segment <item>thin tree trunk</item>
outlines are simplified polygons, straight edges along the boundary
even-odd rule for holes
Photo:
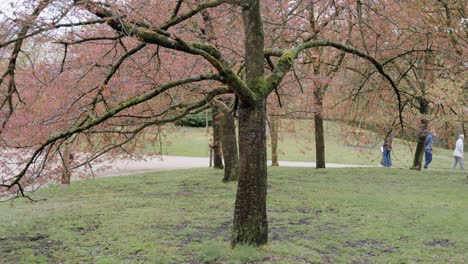
[[[212,121],[213,137],[211,146],[211,150],[213,154],[213,168],[218,169],[222,169],[224,168],[222,160],[221,144],[220,139],[220,111],[219,106],[215,103],[214,102],[211,106],[212,112]]]
[[[211,103],[212,116],[212,120],[213,138],[212,143],[210,147],[210,168],[211,166],[211,161],[213,161],[213,168],[218,169],[223,169],[223,155],[221,151],[220,130],[220,117],[219,115],[220,111],[219,106],[215,103]],[[215,39],[211,16],[207,10],[202,10],[201,13],[204,23],[204,29],[201,31],[203,39],[208,42]],[[200,0],[196,0],[197,4],[200,4]],[[208,129],[208,119],[206,119],[207,124],[206,125]]]
[[[316,108],[314,114],[315,133],[316,155],[316,168],[326,168],[325,157],[325,148],[324,131],[323,120],[322,109],[323,111],[322,94],[319,88],[314,92],[315,106]]]
[[[70,146],[66,144],[64,144],[63,153],[61,154],[62,156],[62,169],[63,169],[61,177],[61,184],[63,187],[67,187],[70,185],[71,181],[71,173],[70,169],[71,165],[71,161],[70,156],[71,158]]]
[[[234,116],[230,112],[228,108],[222,106],[218,109],[220,109],[220,131],[221,145],[223,153],[224,163],[224,175],[223,182],[237,181],[239,178],[239,158],[237,142]]]
[[[421,118],[421,122],[418,133],[418,139],[417,144],[411,169],[417,170],[421,170],[423,165],[423,157],[425,149],[425,143],[426,135],[428,128],[428,121],[426,118],[426,116],[428,112],[428,103],[426,99],[424,98],[419,98],[420,109],[420,113],[423,117]]]
[[[232,245],[241,244],[266,244],[268,240],[268,225],[266,209],[267,179],[267,169],[266,162],[267,158],[266,147],[266,99],[258,101],[255,105],[250,105],[241,102],[239,113],[239,139],[240,161],[240,174],[235,205],[232,240]]]
[[[273,166],[279,166],[278,157],[278,150],[277,152],[278,146],[279,126],[279,117],[277,116],[271,116],[270,123],[270,129],[271,145],[272,165]]]
[[[417,170],[421,170],[422,166],[424,151],[425,151],[424,147],[425,139],[426,137],[424,133],[420,133],[418,137],[418,140],[415,152],[413,161],[413,165],[411,169]]]

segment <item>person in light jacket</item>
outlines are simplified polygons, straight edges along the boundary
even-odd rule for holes
[[[464,154],[464,149],[463,151],[464,143],[464,135],[462,134],[460,134],[458,139],[456,142],[455,149],[453,153],[454,159],[454,160],[452,168],[454,171],[458,162],[460,166],[461,171],[462,170],[464,170],[463,160]]]

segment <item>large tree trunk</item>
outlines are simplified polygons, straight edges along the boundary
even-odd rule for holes
[[[266,82],[264,74],[264,37],[262,17],[260,13],[260,0],[241,0],[245,39],[245,66],[244,77],[248,86],[255,95],[247,98],[240,97],[239,122],[239,138],[240,172],[234,214],[232,240],[232,245],[241,244],[253,244],[260,245],[268,243],[268,226],[266,208],[267,178],[266,120]]]
[[[213,168],[218,169],[222,169],[224,168],[222,160],[221,144],[220,139],[220,111],[219,106],[215,103],[214,102],[211,106],[212,114],[212,123],[213,137],[211,146],[211,150],[213,155]]]
[[[278,158],[278,154],[277,150],[278,146],[279,124],[279,117],[277,116],[271,116],[270,123],[270,129],[271,145],[272,165],[273,166],[279,166]]]
[[[315,126],[315,132],[316,154],[316,168],[326,168],[325,157],[325,148],[324,131],[323,120],[322,109],[323,111],[322,94],[319,88],[314,92],[315,106],[314,120]]]
[[[232,240],[232,245],[241,244],[266,244],[268,240],[268,225],[266,209],[267,179],[267,169],[266,162],[267,158],[266,147],[266,100],[262,100],[253,105],[251,105],[241,102],[239,113],[239,139],[240,161],[240,174],[235,205]]]
[[[236,181],[239,179],[239,158],[237,142],[235,126],[235,121],[234,116],[230,113],[228,108],[222,106],[218,109],[220,109],[220,135],[224,161],[224,175],[223,182]]]
[[[424,98],[419,98],[420,112],[421,116],[422,114],[421,122],[418,133],[418,139],[417,144],[411,169],[417,170],[421,170],[421,169],[423,165],[423,157],[425,149],[425,143],[426,135],[428,128],[428,121],[426,118],[426,116],[428,112],[428,103],[426,99]]]

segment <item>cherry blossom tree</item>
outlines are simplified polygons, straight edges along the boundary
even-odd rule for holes
[[[338,55],[329,55],[331,61],[345,53],[354,58],[356,64],[372,65],[373,74],[382,80],[382,89],[394,96],[389,102],[402,123],[404,106],[400,89],[392,76],[396,76],[390,62],[408,50],[399,50],[384,56],[379,52],[384,48],[373,50],[368,47],[375,42],[375,47],[387,47],[385,43],[392,40],[392,36],[366,39],[364,30],[351,35],[350,42],[343,42],[343,35],[349,36],[349,25],[364,19],[362,15],[351,16],[352,12],[338,12],[354,1],[311,1],[325,7],[324,16],[334,19],[325,19],[316,27],[297,22],[303,14],[317,12],[306,8],[305,1],[214,0],[206,1],[145,1],[141,0],[115,1],[76,0],[64,1],[24,1],[32,7],[30,12],[19,16],[24,19],[12,19],[7,27],[12,33],[0,42],[0,49],[10,56],[10,62],[21,53],[21,49],[15,54],[15,46],[27,39],[49,47],[51,55],[40,61],[30,63],[23,69],[6,70],[9,82],[15,81],[15,85],[2,86],[1,100],[5,102],[6,117],[2,117],[3,129],[1,136],[3,145],[16,150],[22,148],[25,154],[0,185],[1,191],[24,193],[24,185],[47,175],[57,175],[57,164],[72,139],[83,154],[83,161],[74,161],[71,169],[84,165],[110,152],[123,151],[143,137],[142,133],[187,115],[208,109],[210,101],[221,95],[232,94],[236,97],[236,112],[238,116],[239,158],[239,178],[233,220],[232,244],[265,244],[268,240],[268,223],[266,205],[267,186],[266,145],[266,113],[267,97],[279,89],[294,67],[303,61],[305,52],[321,48],[324,55],[329,51],[339,50]],[[325,28],[326,21],[349,21],[335,24],[332,29],[336,34],[322,34],[317,38],[317,27]],[[42,10],[49,15],[38,20],[38,13]],[[269,18],[283,18],[279,24]],[[331,68],[337,68],[338,63],[332,63]],[[364,41],[352,43],[360,38]]]

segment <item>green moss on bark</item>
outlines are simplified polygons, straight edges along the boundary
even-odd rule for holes
[[[259,76],[253,79],[248,82],[248,85],[255,94],[261,95],[265,94],[265,93],[267,89],[267,82],[264,76]]]
[[[224,75],[226,80],[226,83],[235,91],[245,100],[253,104],[259,99],[258,92],[252,87],[256,87],[252,84],[252,85],[248,84],[246,85],[237,74],[230,69],[225,69]]]
[[[297,57],[297,53],[293,50],[289,50],[284,53],[280,58],[276,64],[274,69],[270,76],[266,79],[267,84],[265,89],[266,95],[268,94],[277,87],[282,80],[293,64],[296,57]]]

